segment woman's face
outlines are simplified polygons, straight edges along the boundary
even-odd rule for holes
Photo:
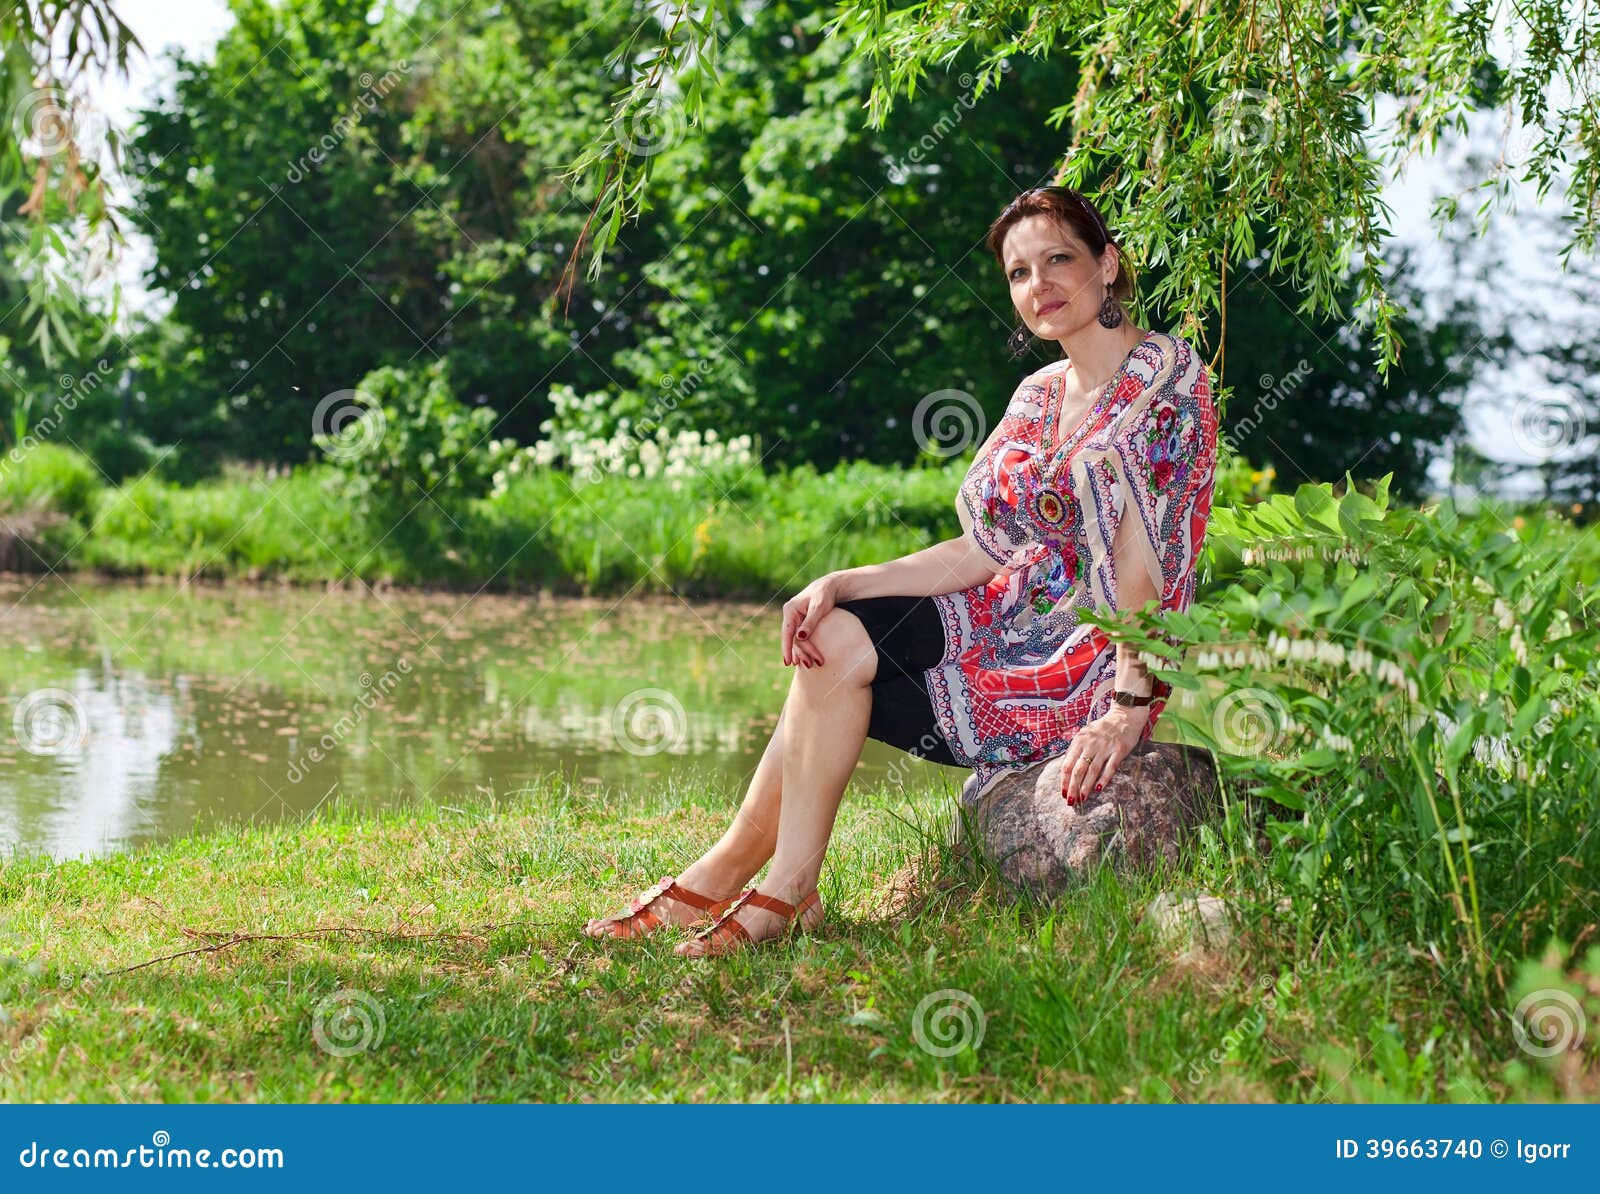
[[[1013,305],[1031,332],[1042,339],[1059,339],[1097,319],[1106,291],[1106,284],[1114,280],[1115,247],[1109,245],[1098,261],[1083,242],[1068,229],[1044,215],[1031,215],[1013,225],[1003,241],[1003,261]]]

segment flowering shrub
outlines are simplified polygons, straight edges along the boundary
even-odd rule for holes
[[[600,410],[612,397],[603,391],[581,396],[568,384],[553,386],[550,397],[557,413],[540,425],[544,438],[535,444],[515,451],[494,477],[494,492],[502,494],[515,478],[535,468],[562,467],[586,481],[594,482],[609,474],[640,478],[671,477],[673,490],[681,489],[682,479],[704,474],[720,477],[737,476],[752,468],[759,459],[749,434],[722,441],[715,430],[669,430],[665,425],[642,423],[637,428],[630,416],[620,417],[612,434],[597,434],[594,428],[605,425]]]
[[[1532,538],[1493,514],[1464,519],[1453,506],[1389,509],[1386,476],[1371,495],[1310,484],[1252,505],[1214,508],[1206,548],[1242,560],[1242,572],[1182,614],[1137,614],[1132,634],[1105,620],[1107,633],[1136,642],[1161,679],[1205,695],[1206,716],[1174,723],[1181,735],[1212,749],[1233,792],[1263,797],[1295,817],[1265,822],[1277,879],[1310,897],[1296,906],[1309,919],[1331,915],[1409,944],[1445,942],[1481,976],[1489,972],[1496,942],[1516,945],[1536,918],[1556,931],[1577,932],[1583,909],[1563,894],[1600,879],[1600,848],[1587,831],[1600,811],[1600,669],[1590,595],[1573,583],[1572,560],[1584,542],[1578,529],[1546,522]],[[1190,648],[1193,666],[1180,672],[1162,630]]]

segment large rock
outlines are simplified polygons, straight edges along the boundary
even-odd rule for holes
[[[982,798],[976,797],[975,777],[969,779],[961,794],[963,816],[958,820],[957,843],[964,851],[975,845],[994,863],[1005,882],[1020,894],[1046,900],[1079,883],[1101,865],[1145,869],[1159,860],[1176,864],[1184,839],[1199,823],[1220,818],[1223,806],[1211,752],[1197,747],[1161,742],[1141,742],[1123,761],[1103,791],[1072,807],[1061,796],[1064,755],[1000,779]]]

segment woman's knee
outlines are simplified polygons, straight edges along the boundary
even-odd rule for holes
[[[822,669],[864,685],[873,682],[877,668],[876,650],[860,618],[850,611],[836,607],[829,610],[818,623],[812,633],[811,642],[821,654],[825,662]]]

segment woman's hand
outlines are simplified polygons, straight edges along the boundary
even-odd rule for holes
[[[1075,736],[1064,758],[1062,794],[1070,806],[1078,804],[1103,787],[1138,740],[1149,718],[1149,706],[1133,707],[1114,704],[1105,714],[1085,725]]]
[[[843,595],[841,579],[839,573],[830,573],[813,581],[782,606],[781,648],[785,666],[820,666],[825,662],[821,654],[809,640],[823,617],[841,600],[848,599]]]

